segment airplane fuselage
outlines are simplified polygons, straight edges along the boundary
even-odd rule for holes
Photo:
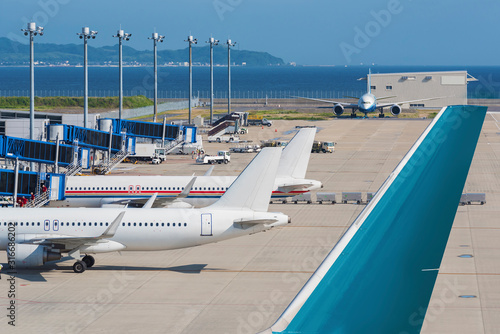
[[[376,105],[376,98],[373,94],[369,93],[364,93],[358,101],[358,110],[366,114],[367,113],[375,111],[377,106]]]
[[[179,195],[186,185],[194,178],[190,176],[94,176],[83,177],[75,176],[67,178],[65,194],[66,199],[62,201],[52,202],[50,206],[89,207],[99,207],[122,201],[148,198],[158,192],[157,199],[168,198],[174,198]],[[215,202],[235,180],[236,176],[198,176],[188,196],[181,201],[193,206],[198,207],[207,206]],[[299,179],[294,179],[290,177],[277,177],[272,195],[273,199],[289,197],[312,190],[321,188],[321,183],[315,180]]]
[[[280,213],[256,212],[251,210],[189,209],[117,209],[99,209],[97,216],[95,209],[80,208],[34,209],[9,208],[3,209],[0,219],[0,250],[6,250],[8,242],[22,243],[33,239],[89,237],[101,235],[121,212],[126,212],[114,236],[99,243],[88,246],[81,246],[80,251],[86,253],[100,253],[116,251],[152,251],[176,249],[211,243],[263,231],[288,222],[288,217]],[[234,221],[238,219],[249,219],[275,217],[278,223],[273,224],[253,224],[242,226]],[[61,249],[62,252],[70,249]]]

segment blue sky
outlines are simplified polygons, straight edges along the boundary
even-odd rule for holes
[[[133,34],[128,45],[137,49],[150,49],[152,42],[147,39],[154,30],[168,37],[160,48],[177,49],[186,47],[185,39],[190,33],[203,44],[211,36],[224,41],[229,37],[238,43],[240,49],[266,51],[289,62],[308,65],[352,65],[373,63],[383,65],[498,65],[499,42],[497,25],[500,2],[495,0],[466,1],[462,0],[360,0],[356,1],[312,0],[181,0],[174,1],[129,0],[0,0],[0,37],[8,37],[18,40],[26,40],[20,31],[31,18],[45,27],[45,36],[37,38],[37,42],[66,43],[79,43],[76,34],[84,25],[100,32],[97,39],[90,42],[96,46],[116,44],[116,39],[112,37],[121,24],[124,30]]]

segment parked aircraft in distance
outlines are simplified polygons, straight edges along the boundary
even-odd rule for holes
[[[203,207],[211,204],[221,197],[236,178],[235,176],[140,176],[110,176],[69,176],[66,180],[65,200],[51,203],[51,206],[88,207],[117,206],[142,206],[152,194],[158,193],[158,197],[155,203],[155,207]],[[273,185],[272,200],[283,199],[302,193],[321,188],[322,185],[320,181],[305,179],[307,168],[316,131],[316,128],[301,128],[284,149],[281,157],[276,179],[272,181]]]
[[[77,274],[94,265],[94,259],[90,254],[118,251],[146,251],[165,250],[191,247],[264,231],[272,228],[290,223],[289,217],[283,213],[267,212],[270,198],[281,154],[283,148],[264,148],[252,161],[216,203],[201,209],[184,209],[180,208],[156,209],[151,208],[156,196],[152,196],[143,208],[114,209],[104,208],[95,209],[81,208],[7,208],[1,210],[0,223],[0,250],[7,250],[9,265],[17,268],[40,266],[47,262],[65,260],[72,258],[77,259],[72,268]],[[68,253],[67,257],[62,258],[64,253]],[[81,260],[81,254],[85,254]]]
[[[261,334],[304,333],[420,333],[454,219],[486,113],[487,107],[465,106],[444,107],[380,188],[375,196],[358,216],[276,322]]]
[[[312,98],[298,97],[299,98],[316,101],[334,104],[333,108],[333,112],[338,116],[342,115],[345,108],[351,109],[351,117],[356,117],[355,112],[358,110],[366,115],[379,109],[380,112],[379,117],[384,117],[383,109],[388,107],[392,115],[397,116],[401,113],[402,109],[401,105],[407,103],[439,99],[443,97],[437,97],[413,100],[378,104],[375,95],[371,93],[371,69],[369,72],[367,79],[367,92],[360,97],[346,97],[349,98],[358,99],[357,104],[336,101]],[[378,100],[394,98],[395,96],[379,97]]]

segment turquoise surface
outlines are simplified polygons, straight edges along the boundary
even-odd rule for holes
[[[438,272],[443,255],[486,112],[487,107],[463,106],[453,106],[446,109],[397,177],[334,264],[330,268],[327,273],[283,333],[419,333],[421,328]]]

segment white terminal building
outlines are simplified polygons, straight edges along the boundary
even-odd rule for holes
[[[463,105],[467,104],[467,85],[469,81],[478,81],[465,71],[444,71],[442,72],[419,72],[371,74],[371,91],[378,99],[389,96],[392,98],[382,99],[383,103],[417,100],[421,99],[441,97],[440,99],[435,99],[431,100],[407,103],[402,105],[403,109],[414,108],[440,108],[449,105]]]

